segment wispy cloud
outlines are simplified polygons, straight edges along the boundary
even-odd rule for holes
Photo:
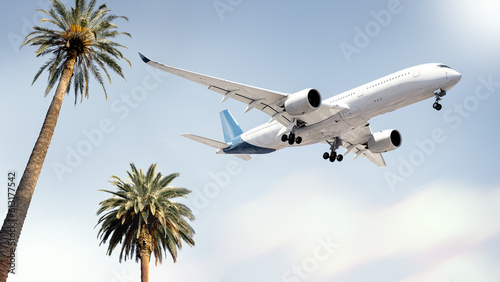
[[[310,177],[315,173],[305,173],[289,175],[269,185],[271,193],[228,210],[214,227],[214,239],[219,247],[218,262],[223,262],[224,269],[220,269],[221,273],[267,254],[278,252],[291,256],[290,260],[299,263],[305,258],[313,254],[315,240],[327,236],[333,237],[339,246],[333,256],[319,264],[313,274],[315,278],[330,280],[339,276],[348,277],[375,264],[382,264],[394,258],[399,258],[402,264],[413,270],[404,281],[453,281],[455,276],[490,277],[496,275],[485,270],[490,263],[499,262],[485,253],[490,239],[500,236],[500,226],[494,223],[494,216],[500,213],[500,187],[493,189],[466,186],[466,184],[443,180],[432,182],[418,192],[404,200],[392,205],[383,207],[368,204],[361,198],[341,191],[360,188],[350,187],[348,183],[337,183],[334,187],[326,181]],[[292,182],[295,188],[289,189]]]
[[[374,214],[367,213],[357,222],[357,226],[345,241],[337,260],[332,263],[331,268],[324,268],[323,276],[330,277],[352,271],[360,271],[366,265],[394,257],[400,257],[415,269],[420,269],[424,273],[430,269],[471,251],[487,250],[487,240],[500,235],[500,226],[494,223],[494,215],[499,213],[500,188],[489,191],[478,187],[466,187],[462,184],[449,182],[434,182],[423,189],[418,193],[399,203],[385,208]]]

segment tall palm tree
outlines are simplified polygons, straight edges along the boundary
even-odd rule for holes
[[[136,261],[141,260],[141,282],[149,281],[149,263],[152,252],[155,257],[155,265],[162,262],[163,255],[167,256],[167,250],[175,263],[177,259],[177,248],[182,249],[182,240],[190,246],[194,246],[193,236],[195,232],[186,219],[194,220],[194,216],[188,207],[180,203],[173,202],[171,199],[178,197],[186,197],[191,191],[184,188],[176,188],[168,185],[180,174],[174,173],[163,177],[161,173],[156,173],[157,165],[152,163],[145,174],[143,170],[138,171],[133,163],[131,163],[131,172],[127,172],[129,181],[124,181],[116,176],[112,176],[112,183],[119,191],[99,190],[112,194],[112,197],[101,202],[97,215],[104,213],[100,218],[97,225],[101,224],[98,236],[101,245],[109,240],[107,252],[109,256],[118,244],[122,243],[119,261],[135,257]]]
[[[37,10],[46,14],[47,18],[40,21],[50,23],[56,27],[52,29],[37,26],[33,27],[34,31],[27,35],[21,47],[28,45],[37,47],[36,56],[52,55],[49,61],[42,66],[34,78],[33,83],[38,79],[42,72],[48,71],[48,85],[44,95],[48,95],[53,86],[59,82],[46,116],[40,133],[21,179],[16,193],[0,232],[0,281],[5,281],[10,267],[10,260],[11,249],[17,245],[21,231],[47,151],[51,141],[65,94],[69,92],[72,83],[74,87],[75,97],[75,104],[78,96],[88,97],[89,91],[89,80],[93,77],[102,85],[105,95],[103,73],[111,83],[108,68],[123,77],[122,69],[116,61],[122,59],[130,63],[118,49],[125,47],[111,40],[117,36],[124,35],[131,37],[128,33],[118,31],[118,26],[112,22],[120,18],[127,20],[127,18],[109,14],[110,10],[104,4],[96,8],[96,1],[75,0],[75,6],[67,9],[60,0],[52,0],[50,10]]]

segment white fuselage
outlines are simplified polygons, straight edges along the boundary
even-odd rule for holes
[[[311,124],[296,130],[296,135],[303,138],[301,145],[307,145],[325,141],[323,136],[340,136],[351,129],[367,123],[369,119],[435,96],[434,92],[439,89],[447,91],[457,84],[461,77],[459,73],[452,69],[441,64],[425,64],[402,70],[350,90],[322,101],[322,105],[333,106],[340,105],[347,108],[331,116],[326,115]],[[280,132],[284,132],[284,126],[277,121],[264,124],[245,132],[241,136],[242,140],[254,146],[278,150],[290,146],[287,142],[282,142]]]

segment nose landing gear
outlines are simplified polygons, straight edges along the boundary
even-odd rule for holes
[[[446,91],[442,89],[439,89],[435,91],[434,94],[436,98],[435,103],[434,101],[433,107],[435,110],[440,111],[442,109],[442,105],[438,102],[443,99],[441,98],[446,95]]]

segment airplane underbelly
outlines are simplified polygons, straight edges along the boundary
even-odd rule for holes
[[[269,146],[262,146],[262,144],[258,143],[255,139],[249,138],[248,139],[242,136],[234,139],[230,147],[222,150],[227,154],[265,154],[270,153],[276,151],[276,149]]]
[[[262,132],[258,134],[254,134],[250,136],[246,136],[243,138],[246,142],[255,146],[263,148],[267,148],[275,150],[278,150],[284,147],[284,143],[281,140],[281,136],[278,136],[279,128],[275,129],[262,131]]]
[[[312,144],[325,141],[334,137],[339,136],[344,132],[350,129],[351,125],[344,120],[339,114],[337,114],[323,121],[313,125],[298,129],[295,134],[302,137],[303,141],[301,145],[305,145]]]

